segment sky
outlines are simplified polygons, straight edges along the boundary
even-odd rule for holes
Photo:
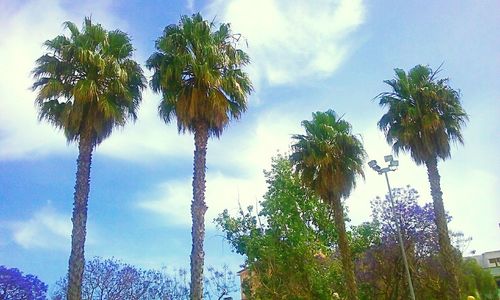
[[[409,69],[418,64],[428,65],[435,69],[443,63],[441,77],[450,77],[450,85],[461,92],[461,101],[471,120],[463,131],[465,145],[452,146],[452,158],[439,164],[445,207],[453,218],[448,227],[473,238],[466,252],[474,250],[478,253],[500,249],[500,203],[499,199],[500,99],[500,26],[498,1],[391,1],[331,0],[302,1],[294,0],[82,1],[43,0],[0,2],[0,194],[0,264],[34,274],[51,285],[66,273],[70,248],[71,216],[76,167],[77,146],[66,142],[63,134],[45,122],[38,122],[30,73],[36,59],[44,53],[42,42],[65,32],[62,23],[68,20],[80,25],[86,15],[110,30],[118,28],[130,34],[135,50],[134,57],[143,67],[164,27],[177,22],[181,15],[201,12],[206,19],[230,23],[234,32],[242,34],[241,47],[250,55],[252,63],[246,69],[256,88],[249,98],[249,109],[240,120],[231,123],[220,139],[209,140],[207,159],[206,265],[221,266],[226,263],[236,272],[244,258],[233,253],[212,220],[225,209],[235,214],[240,206],[256,205],[267,189],[262,170],[269,169],[272,156],[290,151],[291,135],[304,132],[299,122],[311,118],[312,112],[332,109],[352,124],[354,133],[360,134],[369,158],[380,161],[392,151],[376,124],[384,112],[373,98],[390,88],[382,81],[393,78],[395,68]],[[95,150],[92,165],[86,256],[114,257],[146,268],[188,268],[190,248],[190,212],[193,148],[192,134],[179,135],[175,124],[165,124],[156,114],[160,96],[147,89],[144,93],[137,121],[117,130]],[[346,201],[352,226],[370,220],[370,200],[387,192],[384,179],[365,166],[365,179],[359,178],[355,189]],[[400,154],[400,168],[389,176],[393,187],[410,185],[420,192],[422,204],[431,200],[425,167],[416,165],[408,155]],[[152,74],[144,68],[148,79]]]

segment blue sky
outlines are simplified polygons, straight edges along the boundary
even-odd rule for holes
[[[225,1],[82,1],[35,0],[31,1],[5,1],[0,4],[0,185],[0,263],[36,274],[50,284],[65,274],[69,252],[72,200],[76,166],[77,145],[67,144],[62,134],[47,124],[37,122],[29,73],[36,58],[43,54],[42,42],[64,32],[61,23],[67,20],[80,24],[88,15],[109,29],[118,28],[132,35],[136,60],[143,64],[154,48],[154,42],[166,25],[178,22],[180,15],[201,11],[205,17],[232,24],[234,31],[242,34],[245,42],[241,45],[251,55],[252,63],[248,70],[256,89],[249,101],[249,110],[240,120],[230,125],[220,140],[209,140],[207,163],[207,211],[206,264],[217,266],[227,262],[235,271],[244,259],[232,253],[211,220],[225,208],[235,213],[239,202],[244,206],[257,203],[266,189],[262,170],[269,168],[272,155],[288,151],[291,134],[302,132],[300,121],[311,118],[312,111],[334,109],[353,125],[354,132],[361,134],[370,159],[380,159],[391,151],[375,124],[384,111],[371,98],[388,89],[382,81],[393,77],[393,68],[398,67],[407,70],[417,64],[427,64],[435,68],[444,62],[442,76],[450,77],[452,87],[461,90],[463,106],[470,116],[470,124],[464,129],[465,146],[452,147],[452,160],[440,163],[445,205],[453,217],[450,227],[473,238],[468,250],[485,251],[500,249],[499,157],[499,134],[500,22],[496,13],[500,10],[498,1],[385,1],[369,2],[348,0],[328,1],[243,0]],[[163,124],[155,111],[160,97],[147,90],[144,95],[138,121],[114,132],[95,152],[92,168],[86,256],[113,256],[144,267],[188,267],[190,247],[190,212],[193,141],[192,135],[177,135],[176,126]],[[386,193],[383,178],[366,168],[366,180],[361,180],[347,202],[353,225],[370,219],[370,199]],[[426,169],[415,165],[407,155],[401,155],[399,171],[390,175],[394,188],[410,184],[419,190],[422,201],[430,201]]]

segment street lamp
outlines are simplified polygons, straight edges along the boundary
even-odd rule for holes
[[[387,155],[383,158],[388,164],[388,166],[383,168],[378,165],[376,160],[372,160],[367,164],[380,175],[384,174],[386,179],[391,207],[393,218],[394,223],[395,221],[399,241],[406,273],[409,288],[411,297],[412,300],[415,300],[415,296],[411,277],[409,269],[404,246],[402,237],[401,230],[400,218],[397,218],[395,211],[394,202],[391,188],[389,183],[388,174],[386,174],[390,171],[395,171],[400,163],[396,160],[394,160],[392,155]]]

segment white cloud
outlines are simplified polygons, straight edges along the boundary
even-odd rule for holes
[[[283,153],[288,151],[291,140],[291,135],[300,131],[300,116],[290,110],[284,115],[281,108],[274,110],[270,109],[261,113],[251,125],[245,128],[231,128],[224,134],[220,140],[210,140],[208,147],[208,163],[217,167],[234,168],[238,168],[248,173],[261,175],[263,169],[269,169],[271,162],[271,158],[279,151]]]
[[[386,182],[384,177],[376,173],[365,164],[364,173],[365,171],[365,181],[361,178],[357,178],[357,187],[353,191],[345,204],[349,207],[350,215],[353,224],[358,224],[362,222],[370,220],[371,211],[370,202],[377,196],[382,197],[388,193]],[[418,168],[408,155],[401,153],[398,157],[394,156],[399,162],[399,166],[397,170],[388,174],[390,182],[392,188],[404,187],[410,185],[419,191],[422,202],[428,202],[432,200],[427,195],[429,190],[427,180],[426,169],[422,166]],[[374,159],[382,166],[385,164],[383,157],[386,155],[392,154],[391,147],[385,142],[385,138],[382,132],[378,130],[374,125],[361,132],[364,146],[368,156],[367,161]]]
[[[238,211],[239,203],[243,207],[250,205],[255,206],[265,191],[265,185],[262,179],[260,183],[243,178],[237,178],[225,175],[220,172],[206,174],[207,183],[206,190],[206,201],[208,208],[205,218],[206,226],[213,227],[212,220],[226,208],[233,213]],[[178,180],[166,182],[158,186],[152,194],[144,196],[136,205],[141,208],[152,213],[161,215],[165,217],[165,222],[171,225],[176,225],[189,226],[191,222],[190,206],[192,198],[191,178],[186,178],[183,180]]]
[[[64,250],[69,249],[70,244],[71,228],[72,228],[70,216],[59,213],[49,204],[34,213],[32,217],[28,220],[9,222],[8,226],[11,230],[13,241],[22,247],[28,249],[36,248],[49,249],[59,249]]]
[[[153,94],[149,89],[143,93],[143,101],[138,114],[138,118],[135,124],[128,124],[124,129],[115,129],[112,135],[101,144],[97,149],[97,153],[101,153],[108,156],[116,157],[128,160],[145,162],[157,160],[159,156],[170,156],[177,157],[187,155],[192,155],[193,145],[194,144],[192,135],[188,134],[178,134],[175,120],[169,124],[165,124],[158,115],[157,108],[159,101],[159,96]]]
[[[208,8],[209,14],[215,15],[223,21],[231,23],[234,32],[241,33],[248,42],[249,47],[247,50],[251,57],[252,61],[249,71],[256,82],[264,80],[271,84],[279,84],[292,83],[307,77],[326,76],[334,72],[347,57],[352,50],[353,41],[351,34],[364,20],[365,8],[361,0],[324,0],[320,1],[280,0],[243,0],[227,1],[217,0]]]
[[[16,244],[26,249],[31,249],[62,250],[67,251],[70,247],[72,225],[70,214],[62,213],[54,208],[50,201],[45,205],[31,215],[28,219],[2,222],[1,227],[7,229],[10,233],[12,241]],[[94,225],[87,223],[87,231],[86,244],[95,244],[97,241],[97,231]]]
[[[498,188],[500,184],[499,178],[493,173],[488,172],[483,168],[477,166],[466,171],[458,165],[454,167],[448,167],[441,172],[443,185],[443,196],[445,203],[445,208],[450,210],[453,219],[450,225],[451,230],[463,231],[465,235],[473,238],[467,251],[476,250],[480,253],[488,251],[496,250],[500,248],[500,231],[498,228],[500,221],[500,203],[498,200]],[[457,173],[465,176],[456,176]]]
[[[235,31],[244,33],[249,40],[256,80],[262,75],[271,82],[288,82],[314,74],[332,72],[338,65],[348,48],[347,34],[362,22],[364,9],[360,1],[324,2],[313,4],[298,1],[289,3],[265,1],[253,4],[239,0],[231,2],[216,2],[211,8],[219,8],[225,18],[235,26]],[[107,27],[127,30],[127,24],[107,13],[109,1],[99,2],[90,1],[81,3],[73,11],[56,0],[47,1],[35,0],[24,4],[15,9],[8,9],[13,12],[1,21],[0,62],[4,69],[0,76],[0,105],[4,113],[0,113],[0,159],[30,158],[69,151],[76,152],[76,145],[68,146],[62,133],[45,122],[38,122],[36,109],[33,103],[36,95],[29,88],[33,82],[30,73],[36,59],[43,53],[42,44],[44,40],[62,33],[61,23],[69,19],[79,24],[85,15],[90,15]],[[151,161],[159,157],[192,155],[193,144],[191,135],[178,135],[175,124],[166,125],[159,119],[156,109],[159,97],[148,90],[144,94],[144,99],[140,109],[137,123],[128,125],[123,129],[118,129],[97,148],[97,153],[132,161]],[[263,158],[263,151],[274,152],[276,148],[263,146],[276,144],[275,132],[255,124],[259,134],[267,136],[260,148],[249,147],[253,152],[249,154],[247,149],[242,149],[244,155],[232,156],[233,162],[241,162],[242,158],[259,153],[258,158]],[[237,138],[231,138],[225,133],[222,139],[228,139],[236,142]],[[228,152],[212,150],[213,156]],[[209,143],[216,148],[218,141]],[[284,130],[285,123],[277,126]],[[257,132],[247,132],[253,136]]]
[[[219,140],[209,140],[207,160],[209,166],[206,178],[207,182],[206,201],[209,208],[206,217],[206,224],[211,226],[213,219],[226,208],[235,213],[238,209],[238,199],[243,208],[249,205],[255,206],[261,199],[266,190],[265,179],[262,170],[270,168],[271,158],[279,152],[284,153],[289,149],[291,134],[300,130],[300,121],[295,120],[301,117],[291,112],[284,116],[280,109],[269,111],[261,115],[255,123],[250,128],[231,129]],[[152,193],[139,195],[137,205],[147,211],[164,216],[167,223],[187,226],[191,224],[190,211],[190,205],[192,198],[191,178],[164,182],[156,187]]]
[[[193,12],[194,10],[195,0],[187,0],[186,7],[190,12]]]

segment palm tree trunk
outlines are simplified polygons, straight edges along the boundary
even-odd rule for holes
[[[69,260],[68,281],[67,300],[80,300],[81,296],[82,282],[85,262],[84,259],[84,248],[86,236],[86,229],[88,202],[88,198],[90,187],[90,171],[93,146],[91,133],[80,136],[79,145],[79,155],[77,161],[76,184],[75,183],[74,202],[72,220],[73,225],[72,230],[71,252]]]
[[[338,242],[342,265],[343,266],[344,278],[346,283],[347,295],[347,299],[352,300],[358,300],[357,292],[357,288],[356,281],[354,273],[354,265],[353,263],[345,226],[344,213],[342,204],[340,196],[335,195],[331,192],[329,195],[329,203],[331,203],[333,207],[334,219],[335,225],[339,236]]]
[[[207,207],[205,201],[205,195],[206,183],[205,178],[206,160],[206,156],[208,137],[208,127],[206,123],[199,122],[195,127],[194,135],[195,143],[194,159],[193,188],[193,200],[191,205],[192,223],[192,238],[191,265],[191,282],[190,287],[191,295],[191,299],[196,300],[201,300],[203,297],[203,279],[204,257],[204,250],[203,246],[204,242],[205,230],[204,218]]]
[[[447,286],[446,291],[447,298],[451,300],[460,299],[460,289],[458,281],[458,275],[456,265],[455,253],[451,244],[449,236],[445,211],[442,197],[442,193],[440,185],[440,177],[437,165],[437,158],[434,157],[425,162],[427,168],[428,178],[430,185],[435,217],[435,221],[437,228],[441,259],[446,275],[445,281]]]

